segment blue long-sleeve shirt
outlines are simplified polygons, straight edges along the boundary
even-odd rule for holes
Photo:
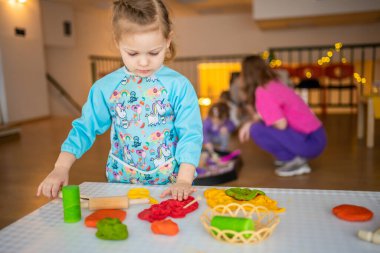
[[[198,166],[202,144],[202,123],[196,94],[193,87],[187,78],[164,65],[152,76],[143,78],[136,76],[129,72],[123,67],[98,80],[91,89],[87,101],[83,107],[81,117],[73,121],[71,131],[61,147],[61,151],[72,153],[76,158],[80,158],[93,144],[97,135],[102,134],[111,127],[111,154],[118,159],[133,167],[143,171],[149,171],[159,166],[164,153],[165,159],[174,158],[178,164],[186,163]],[[165,149],[171,151],[165,153]]]

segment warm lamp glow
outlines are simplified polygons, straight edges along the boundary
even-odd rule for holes
[[[335,42],[335,49],[338,53],[339,52],[343,45],[341,42],[337,42],[336,44]]]
[[[262,54],[262,58],[265,60],[267,60],[269,57],[269,51],[265,50]]]
[[[8,0],[9,3],[12,4],[21,3],[19,4],[24,4],[28,1],[26,0]]]
[[[211,105],[211,99],[206,97],[203,97],[199,98],[198,102],[200,106],[207,106]]]

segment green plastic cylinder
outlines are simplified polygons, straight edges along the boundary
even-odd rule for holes
[[[255,229],[254,226],[252,219],[245,218],[239,217],[219,216],[214,216],[211,221],[211,226],[220,229],[221,231],[226,230],[231,230],[237,232],[248,231],[252,231]],[[232,234],[227,234],[227,236],[232,237]],[[248,236],[243,235],[246,237]]]
[[[77,222],[81,220],[81,212],[80,199],[80,195],[79,186],[75,185],[69,185],[62,188],[63,200],[64,218],[64,222],[69,223],[73,223]]]

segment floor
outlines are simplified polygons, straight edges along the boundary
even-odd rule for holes
[[[252,142],[240,144],[235,137],[231,142],[231,149],[239,148],[242,152],[243,166],[236,181],[229,182],[224,185],[262,188],[299,188],[380,191],[380,124],[377,124],[376,129],[375,147],[371,149],[366,148],[364,140],[356,140],[356,115],[350,114],[344,115],[329,115],[322,118],[328,137],[328,146],[320,157],[310,162],[312,169],[312,174],[286,178],[279,177],[274,174],[273,162],[272,157],[261,150]],[[52,118],[29,123],[21,126],[21,132],[19,136],[5,137],[0,138],[0,229],[21,218],[49,201],[43,197],[37,198],[35,194],[38,185],[53,167],[56,158],[60,150],[60,145],[65,138],[70,128],[71,118]],[[70,184],[79,184],[85,181],[93,181],[102,182],[106,181],[104,167],[109,147],[109,136],[105,134],[98,137],[93,147],[79,160],[75,164],[71,171],[70,178]]]

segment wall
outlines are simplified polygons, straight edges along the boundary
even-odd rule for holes
[[[380,22],[371,24],[361,25],[318,27],[309,27],[294,29],[290,29],[263,31],[257,26],[250,15],[232,15],[228,16],[189,17],[177,19],[175,24],[180,54],[186,56],[212,55],[256,53],[271,47],[301,46],[316,45],[332,45],[338,41],[349,44],[354,43],[361,43],[380,42]]]
[[[44,40],[44,44],[48,46],[70,47],[74,46],[75,42],[75,31],[73,25],[74,22],[73,17],[73,9],[70,5],[43,1],[41,6],[42,10],[42,20]],[[69,22],[71,25],[71,34],[65,34],[64,22]]]
[[[41,30],[40,7],[38,0],[29,0],[25,5],[17,4],[12,4],[4,0],[0,0],[0,52],[1,60],[0,69],[0,91],[1,105],[3,113],[3,119],[8,123],[23,121],[46,116],[49,115],[48,96],[45,75],[45,68],[42,33]],[[20,27],[26,29],[26,36],[22,37],[16,36],[14,31],[15,27]]]
[[[83,105],[87,98],[88,92],[92,85],[89,55],[119,56],[112,40],[111,22],[110,21],[111,17],[109,12],[90,8],[84,9],[76,10],[73,15],[73,19],[75,43],[71,47],[54,45],[49,45],[45,46],[46,59],[47,65],[47,72],[56,80],[60,83],[78,104]],[[72,115],[72,107],[69,111],[64,108],[59,108],[59,104],[51,100],[52,115],[64,115],[68,114]],[[52,100],[63,99],[56,93],[52,93]],[[62,5],[63,10],[68,6]],[[56,5],[56,11],[59,12],[59,9]],[[47,4],[43,0],[42,5]],[[67,103],[62,101],[65,105],[67,108]],[[43,9],[46,10],[45,6]]]
[[[315,45],[328,45],[338,41],[345,43],[367,43],[380,41],[380,22],[371,24],[350,26],[309,27],[296,29],[262,31],[255,23],[250,14],[242,15],[221,15],[198,17],[178,17],[174,19],[178,56],[195,56],[226,55],[256,53],[264,50],[269,47]],[[75,11],[74,15],[76,35],[76,45],[72,48],[46,47],[46,55],[48,72],[63,85],[78,103],[82,104],[86,99],[88,91],[91,86],[91,80],[90,63],[87,56],[94,54],[99,55],[119,55],[113,45],[110,27],[110,12],[89,9]]]
[[[322,16],[334,14],[345,14],[380,10],[380,2],[373,0],[359,0],[361,1],[353,0],[280,0],[282,1],[274,0],[254,0],[253,3],[254,6],[253,11],[253,15],[255,19],[260,20],[265,19],[292,18],[310,16]]]

